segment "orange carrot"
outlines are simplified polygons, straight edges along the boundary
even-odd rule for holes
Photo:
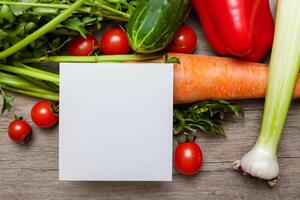
[[[177,104],[190,103],[202,100],[216,98],[227,100],[248,99],[262,98],[265,97],[266,91],[268,72],[268,68],[266,64],[247,62],[231,58],[207,56],[183,54],[179,54],[169,53],[168,57],[176,57],[180,59],[180,64],[174,64],[174,103]],[[300,98],[300,80],[298,79],[297,85],[295,91],[294,98]]]

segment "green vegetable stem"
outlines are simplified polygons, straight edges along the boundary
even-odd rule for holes
[[[150,54],[146,55],[132,54],[127,55],[113,55],[91,56],[59,56],[35,58],[31,58],[25,59],[21,62],[16,60],[13,64],[14,66],[0,63],[0,87],[6,90],[8,90],[22,94],[49,100],[58,101],[59,97],[58,90],[59,92],[59,75],[55,73],[50,72],[40,69],[29,66],[23,63],[31,63],[62,62],[115,62],[138,61],[150,60],[160,58],[164,55],[160,54]],[[2,105],[4,106],[3,110],[9,110],[9,103],[7,103]],[[7,97],[6,93],[1,92],[0,96]],[[8,98],[5,98],[6,101]]]
[[[59,75],[54,73],[52,73],[42,70],[26,66],[26,68],[23,68],[12,66],[1,64],[0,65],[0,70],[12,73],[19,75],[23,75],[28,77],[35,78],[39,80],[42,80],[55,83],[59,83]]]
[[[155,53],[157,54],[149,54],[145,55],[139,54],[110,55],[89,56],[49,56],[51,57],[46,56],[38,58],[31,58],[23,59],[22,62],[25,63],[49,63],[66,62],[70,62],[85,63],[83,62],[90,63],[111,62],[117,62],[136,61],[140,61],[151,60],[162,57],[163,55],[159,53]]]

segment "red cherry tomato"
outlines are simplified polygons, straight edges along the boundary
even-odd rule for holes
[[[190,27],[186,25],[182,25],[178,30],[175,35],[171,43],[168,47],[169,52],[182,53],[188,54],[193,52],[197,45],[197,36],[194,30]]]
[[[87,56],[91,54],[94,51],[95,47],[99,46],[99,44],[97,40],[94,36],[88,35],[86,35],[86,38],[85,38],[81,36],[77,36],[73,38],[69,45],[69,54],[73,56]]]
[[[59,117],[58,114],[53,113],[53,109],[54,110],[57,108],[53,104],[48,101],[44,100],[42,100],[38,102],[32,107],[31,114],[32,121],[39,127],[42,128],[49,128],[53,126],[57,123]],[[51,107],[52,105],[52,109]]]
[[[179,144],[176,149],[174,158],[175,164],[176,169],[182,174],[187,175],[193,175],[197,173],[200,169],[202,165],[202,152],[199,146],[194,142],[185,142]]]
[[[8,127],[8,134],[11,139],[12,140],[19,143],[23,143],[24,142],[28,139],[29,139],[32,133],[32,130],[29,124],[21,118],[17,118],[19,119],[16,119],[11,122],[10,123]]]
[[[111,28],[104,32],[101,38],[100,43],[102,53],[106,55],[124,54],[128,54],[130,51],[130,47],[127,36],[123,29],[121,28]]]

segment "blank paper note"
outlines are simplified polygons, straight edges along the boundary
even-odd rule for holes
[[[59,135],[59,180],[81,181],[172,181],[172,127],[173,105],[173,64],[129,64],[61,63],[60,68],[60,112]]]

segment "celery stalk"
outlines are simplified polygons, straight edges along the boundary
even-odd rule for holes
[[[21,68],[13,66],[5,65],[0,63],[0,71],[4,71],[20,75],[24,75],[29,77],[39,79],[37,80],[42,80],[50,82],[59,83],[59,75],[54,73],[49,72],[42,70],[26,66],[26,68]]]
[[[262,123],[261,132],[255,145],[247,154],[243,156],[241,160],[234,163],[235,167],[252,176],[262,179],[269,180],[276,180],[279,173],[279,168],[276,154],[279,141],[283,130],[295,87],[300,67],[300,11],[299,13],[300,4],[300,0],[279,0],[277,10],[275,32],[270,64],[270,71],[266,98]],[[274,181],[269,182],[273,185]]]
[[[154,59],[161,58],[163,55],[159,53],[155,53],[157,54],[131,54],[113,55],[109,55],[89,56],[47,56],[36,58],[30,58],[24,59],[23,58],[22,63],[43,63],[41,62],[48,63],[64,62],[68,62],[75,63],[73,62],[80,63],[91,63],[112,62],[118,62],[139,61],[152,60]]]

